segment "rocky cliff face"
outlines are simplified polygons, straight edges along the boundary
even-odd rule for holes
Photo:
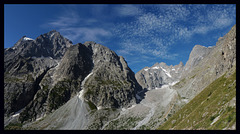
[[[132,71],[128,66],[123,57],[119,56],[108,48],[94,42],[86,42],[83,44],[72,45],[70,41],[62,36],[60,33],[53,30],[40,36],[35,40],[25,37],[21,38],[12,48],[5,49],[4,60],[4,96],[5,102],[4,106],[5,120],[5,125],[17,118],[20,122],[33,121],[48,114],[53,112],[72,98],[78,95],[82,96],[85,101],[99,109],[106,108],[112,108],[127,107],[136,102],[136,93],[142,88],[137,82]]]
[[[236,87],[233,85],[236,84],[236,77],[234,77],[236,69],[236,25],[231,28],[231,29],[224,37],[220,37],[218,41],[215,46],[211,47],[206,47],[198,45],[195,46],[190,54],[189,59],[184,67],[182,67],[182,70],[178,79],[179,81],[164,91],[172,91],[176,92],[176,97],[172,97],[173,98],[171,102],[166,102],[171,107],[167,109],[161,106],[164,104],[156,105],[163,108],[160,110],[166,110],[166,114],[158,115],[159,118],[155,119],[151,119],[148,126],[145,125],[143,128],[150,128],[154,127],[153,124],[157,124],[160,125],[169,119],[167,124],[172,126],[176,125],[175,122],[179,121],[178,124],[183,126],[188,124],[192,121],[194,123],[187,128],[181,128],[182,129],[191,129],[195,128],[202,129],[207,129],[211,128],[218,129],[235,129],[236,122],[232,119],[220,127],[219,124],[225,120],[226,120],[226,116],[222,116],[222,111],[226,111],[226,107],[231,103],[236,103],[234,100],[236,92]],[[220,113],[219,117],[209,123],[209,119],[204,120],[204,128],[201,128],[202,119],[198,120],[193,117],[188,117],[185,107],[190,106],[204,105],[205,104],[209,104],[205,107],[196,107],[200,109],[204,109],[205,113],[198,110],[199,112],[194,111],[203,117],[209,114],[208,118],[215,118],[214,114]],[[146,69],[146,71],[151,70],[154,66],[150,68],[145,68],[135,75],[140,84],[146,88],[150,88],[144,84],[147,83],[154,83],[157,79],[162,78],[162,76],[158,76],[154,79],[143,74],[143,70]],[[236,118],[236,113],[234,113],[235,106],[230,109],[234,112],[230,113],[228,109],[229,116]],[[182,113],[178,114],[173,118],[169,117],[183,107]],[[147,95],[155,91],[157,95],[158,88],[155,90],[147,91]],[[230,91],[223,96],[222,95],[222,91],[219,93],[215,93],[224,89],[224,92]],[[227,88],[227,84],[225,80],[230,79],[228,78],[232,77],[229,83],[230,84]],[[180,129],[180,127],[172,127],[166,129]],[[214,95],[218,95],[217,99],[220,101],[216,101]],[[212,87],[210,88],[215,91],[209,91],[207,87]],[[212,107],[216,107],[215,111],[211,111]],[[194,112],[191,107],[188,111]],[[152,84],[154,88],[159,85]],[[169,79],[165,79],[162,83],[166,82]],[[198,102],[197,105],[193,105],[191,104]],[[161,128],[166,130],[165,125]],[[166,87],[162,86],[161,91]],[[160,94],[158,96],[164,96],[164,94]],[[206,112],[206,110],[210,111],[214,113]],[[169,100],[172,96],[168,96]],[[225,98],[223,102],[221,98]],[[206,96],[205,101],[203,96]],[[218,102],[218,105],[213,103]],[[182,124],[184,121],[188,122]],[[146,105],[152,105],[150,103]],[[184,118],[187,116],[188,118]],[[215,123],[215,125],[211,125]],[[210,95],[215,94],[212,96]],[[149,96],[151,98],[153,97]]]
[[[184,67],[182,63],[176,66],[168,66],[164,63],[156,64],[151,67],[146,67],[138,72],[136,74],[136,78],[141,86],[145,88],[151,89],[158,88],[165,84],[172,84],[170,83],[176,84],[174,87],[183,98],[192,98],[209,84],[226,72],[230,70],[235,70],[231,68],[233,68],[236,64],[236,24],[224,37],[220,37],[218,41],[215,46],[211,47],[206,47],[199,45],[194,46],[189,56],[189,59]],[[172,82],[176,82],[179,81],[177,84]]]
[[[87,42],[83,44],[90,49],[93,53],[92,57],[93,61],[93,68],[91,74],[83,86],[86,91],[84,93],[84,97],[89,101],[93,102],[98,108],[105,107],[113,108],[117,108],[131,104],[136,102],[135,97],[136,92],[142,89],[137,82],[132,71],[128,66],[126,62],[122,56],[118,57],[116,53],[105,47],[99,44],[92,42]]]
[[[217,45],[210,48],[206,48],[200,47],[204,49],[200,49],[204,51],[205,49],[203,58],[201,60],[195,59],[197,60],[190,60],[194,58],[196,54],[191,55],[192,53],[190,55],[189,60],[184,68],[184,72],[179,83],[178,82],[174,88],[179,92],[179,93],[182,97],[191,99],[208,85],[215,80],[227,72],[231,74],[236,68],[236,25],[232,27],[232,29],[223,37],[219,38],[218,42],[215,44]],[[196,65],[189,69],[189,65],[193,64],[191,63],[197,63]],[[200,46],[196,46],[194,48],[198,47]],[[195,49],[192,50],[195,51]]]
[[[190,70],[194,68],[194,67],[198,65],[199,62],[211,52],[212,48],[213,47],[206,47],[199,45],[195,45],[191,52],[188,60],[184,68],[185,72],[190,72]]]
[[[235,96],[236,82],[234,73],[236,70],[236,24],[225,36],[220,38],[214,47],[207,47],[196,45],[193,49],[185,66],[181,63],[175,66],[168,66],[164,63],[157,63],[151,67],[146,67],[138,72],[135,77],[124,58],[107,48],[94,42],[86,42],[82,44],[71,45],[71,42],[64,38],[60,41],[56,38],[54,42],[52,39],[58,33],[55,31],[50,32],[39,37],[46,45],[40,43],[41,41],[34,40],[24,37],[17,42],[15,46],[4,50],[4,126],[10,123],[19,122],[24,123],[24,129],[152,129],[156,128],[167,120],[187,103],[192,107],[191,103],[206,104],[210,102],[207,100],[214,100],[213,106],[219,111],[220,115],[217,119],[221,118],[224,113],[223,110],[228,112],[229,117],[234,117]],[[213,98],[218,95],[215,91],[215,86],[219,86],[223,92],[232,91],[222,96],[221,104]],[[208,126],[215,123],[209,123],[209,117],[219,115],[215,112],[208,115],[200,110],[197,114],[204,116],[207,120]],[[183,114],[177,115],[177,120],[183,118],[189,125],[188,116],[183,110]],[[147,90],[142,90],[141,86],[146,89],[155,89],[146,92],[144,98],[138,97],[139,93],[145,92]],[[41,52],[40,49],[45,49],[49,44],[54,51]],[[222,79],[228,79],[229,75],[231,77],[226,84]],[[197,101],[192,100],[196,95],[198,95]],[[174,124],[177,121],[171,120],[170,124]],[[227,109],[228,103],[233,109]],[[224,120],[229,120],[228,116],[224,116]],[[231,128],[235,121],[231,119]],[[141,99],[143,99],[140,103],[134,104]],[[206,86],[212,86],[210,91]],[[208,104],[208,110],[213,109]],[[206,100],[202,101],[202,94]],[[34,49],[37,55],[31,52]],[[193,125],[198,126],[193,120]],[[219,104],[225,108],[218,107]],[[61,39],[61,34],[57,37]],[[200,92],[205,88],[205,92]],[[189,111],[193,111],[191,107]]]
[[[7,115],[18,111],[25,107],[33,98],[35,94],[39,89],[39,84],[41,80],[48,70],[53,67],[57,65],[58,58],[61,58],[67,49],[67,48],[71,46],[71,42],[67,39],[61,36],[58,32],[54,31],[50,31],[50,32],[40,36],[35,40],[28,38],[25,36],[20,39],[13,47],[4,50],[4,100],[5,98],[4,105],[4,113]]]
[[[172,66],[167,66],[165,63],[161,62],[162,63],[157,63],[151,67],[146,67],[138,72],[137,72],[135,76],[140,85],[144,88],[151,89],[160,88],[164,85],[168,85],[168,84],[172,85],[173,84],[177,81],[179,80],[183,70],[183,63],[181,62],[180,61],[179,65]]]

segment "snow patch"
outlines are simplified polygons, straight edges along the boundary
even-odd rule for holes
[[[152,67],[152,69],[159,69],[159,67]]]
[[[220,114],[218,117],[216,117],[210,125],[213,125],[217,120],[218,122],[219,117],[220,119]]]
[[[24,37],[23,39],[24,41],[31,40],[35,40],[33,39],[28,37]]]
[[[55,33],[52,33],[50,36],[51,39],[53,37]]]
[[[44,117],[40,117],[36,119],[36,121],[40,120]]]
[[[97,108],[98,110],[103,108],[101,107],[103,106],[98,106]]]
[[[18,111],[13,115],[10,117],[16,117],[20,115],[20,113],[24,110],[22,109]]]
[[[17,113],[17,114],[12,115],[12,117],[20,116],[18,115],[21,113]]]
[[[79,99],[83,100],[83,97],[82,97],[84,93],[83,91],[85,90],[82,89],[77,96],[78,96]]]
[[[144,71],[148,71],[150,69],[148,68],[146,69],[144,69]]]
[[[82,82],[81,85],[82,90],[81,90],[77,96],[79,97],[79,100],[80,98],[83,102],[84,98],[83,99],[84,92],[84,88],[83,88],[86,81],[93,73],[92,71],[91,73],[86,76]]]
[[[190,101],[187,99],[182,99],[182,100],[184,103],[188,103]]]
[[[180,81],[175,81],[171,83],[168,84],[172,86],[179,82]]]
[[[162,85],[160,89],[162,88],[166,88],[170,86],[168,85]]]
[[[170,77],[172,77],[169,72],[165,70],[165,69],[161,67],[161,68],[165,73],[167,75]]]

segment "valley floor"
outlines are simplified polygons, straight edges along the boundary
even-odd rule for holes
[[[104,129],[128,129],[132,130],[145,129],[154,129],[158,127],[164,120],[169,114],[173,106],[172,104],[176,102],[178,98],[178,96],[177,92],[168,85],[166,85],[161,88],[157,88],[153,90],[150,90],[146,92],[143,100],[138,104],[134,105],[131,107],[127,109],[122,109],[119,116],[115,119],[111,121],[109,121],[101,128]]]

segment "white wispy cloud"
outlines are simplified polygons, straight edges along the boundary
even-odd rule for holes
[[[113,38],[118,40],[111,43],[117,46],[115,51],[120,55],[124,56],[127,59],[132,59],[129,63],[144,61],[146,62],[153,58],[173,60],[179,56],[179,54],[170,52],[171,48],[179,42],[184,42],[190,40],[195,35],[205,35],[215,30],[223,29],[230,26],[235,22],[236,16],[236,5],[206,5],[202,4],[194,5],[171,5],[167,4],[141,5],[132,5],[126,4],[124,5],[95,5],[81,6],[85,9],[80,12],[78,6],[64,9],[63,13],[48,21],[46,25],[57,29],[66,37],[77,43],[81,41],[87,41],[104,42],[104,39],[108,39]]]
[[[113,33],[117,36],[123,41],[120,43],[123,47],[117,51],[120,55],[124,55],[126,57],[130,56],[134,54],[140,54],[140,58],[141,57],[148,55],[154,56],[159,58],[164,59],[174,60],[179,54],[171,53],[169,51],[173,44],[174,45],[179,41],[183,42],[192,38],[193,35],[200,34],[204,35],[214,30],[226,28],[228,26],[232,25],[235,19],[235,5],[224,7],[224,5],[184,5],[145,5],[143,6],[134,7],[134,10],[141,11],[141,13],[134,16],[135,20],[127,23],[121,23],[117,25]],[[130,16],[129,10],[126,10],[127,15],[127,11]]]
[[[140,8],[138,6],[129,4],[123,4],[125,5],[121,5],[113,9],[119,14],[117,15],[124,16],[133,16],[141,14],[142,12]]]
[[[96,41],[96,42],[101,40],[101,37],[106,37],[104,36],[108,37],[111,36],[111,33],[108,31],[102,28],[94,28],[78,27],[71,27],[69,28],[65,28],[59,29],[64,36],[72,40],[87,41]]]
[[[73,26],[75,24],[79,23],[80,19],[78,18],[80,18],[76,12],[71,10],[68,10],[66,11],[62,14],[56,18],[54,18],[48,21],[46,25],[49,26],[58,28],[56,27],[66,27]]]
[[[86,41],[105,42],[101,40],[104,37],[111,37],[111,31],[109,31],[106,27],[108,24],[104,24],[106,25],[105,27],[99,24],[102,24],[101,20],[97,20],[96,18],[92,17],[85,16],[81,16],[79,12],[78,11],[76,6],[71,6],[67,7],[63,6],[63,11],[60,15],[55,18],[50,19],[44,26],[53,28],[57,30],[64,36],[76,43],[82,43]],[[99,14],[95,8],[92,8],[92,11],[89,13],[95,14]]]

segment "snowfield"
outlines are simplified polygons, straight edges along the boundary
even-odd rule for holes
[[[24,41],[31,40],[35,40],[33,39],[28,37],[24,37],[23,39]]]

